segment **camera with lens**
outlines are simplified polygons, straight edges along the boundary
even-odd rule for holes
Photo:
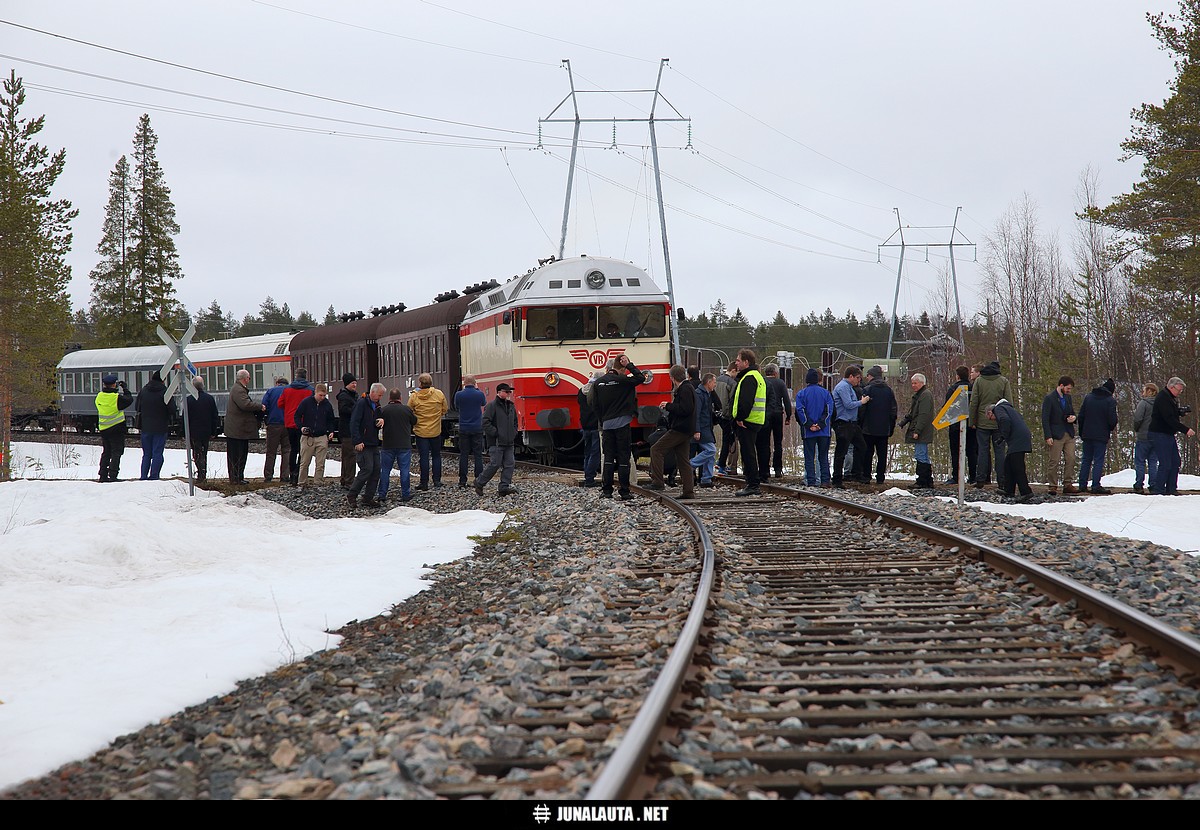
[[[1178,411],[1180,416],[1188,415],[1192,411],[1192,407],[1188,405],[1184,405],[1180,404],[1182,405],[1178,405]]]

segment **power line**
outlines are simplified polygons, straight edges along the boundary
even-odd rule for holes
[[[123,50],[16,23],[8,20],[0,19],[1,24],[92,48],[149,62],[258,88],[316,100],[409,118],[514,135],[534,135],[515,130],[491,127],[467,122],[422,115],[297,90],[206,70]]]

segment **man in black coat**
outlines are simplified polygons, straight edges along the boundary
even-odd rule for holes
[[[340,480],[343,489],[348,489],[355,478],[356,455],[350,429],[350,420],[359,396],[357,392],[357,380],[352,373],[345,373],[342,378],[343,386],[336,395],[338,420],[338,432],[341,456],[341,467]]]
[[[1078,412],[1077,420],[1079,436],[1083,443],[1082,456],[1078,480],[1078,489],[1085,490],[1090,474],[1091,480],[1090,493],[1103,495],[1112,493],[1100,484],[1103,471],[1108,440],[1118,424],[1118,415],[1114,394],[1116,382],[1110,377],[1085,397]]]
[[[760,481],[767,481],[772,468],[777,479],[782,477],[783,443],[784,427],[791,422],[792,414],[792,401],[786,384],[779,376],[778,366],[774,364],[767,364],[762,371],[766,387],[766,403],[765,422],[756,435],[756,447]]]
[[[363,492],[362,507],[377,507],[379,503],[375,499],[381,470],[380,455],[380,430],[384,424],[380,409],[380,401],[387,389],[379,382],[372,384],[368,393],[356,403],[350,419],[351,438],[356,451],[359,470],[347,493],[347,502],[353,508],[356,504],[358,493]]]
[[[207,455],[211,438],[219,434],[221,429],[219,412],[213,397],[205,391],[203,379],[197,375],[192,382],[198,393],[198,398],[188,396],[185,403],[190,435],[190,444],[195,470],[195,481],[205,482],[207,478]]]
[[[592,400],[594,396],[593,382],[601,377],[603,373],[595,372],[587,384],[583,385],[577,395],[577,401],[580,412],[580,425],[584,447],[583,469],[584,477],[579,484],[583,487],[599,487],[601,483],[596,480],[596,476],[600,469],[600,441],[599,424]]]
[[[164,461],[163,454],[170,425],[174,421],[177,414],[177,407],[173,399],[168,403],[164,398],[166,387],[157,371],[150,376],[147,384],[139,391],[136,404],[138,424],[143,452],[141,467],[141,480],[158,480]]]
[[[1012,498],[1019,487],[1021,503],[1028,501],[1033,494],[1028,482],[1025,456],[1032,451],[1032,437],[1031,432],[1020,414],[1007,399],[1002,399],[996,403],[987,407],[987,417],[997,424],[997,431],[1005,443],[1004,473],[1001,493]]]
[[[501,475],[497,493],[502,496],[517,493],[512,483],[515,466],[515,451],[519,430],[516,408],[511,399],[512,387],[506,383],[499,383],[496,388],[496,397],[484,407],[482,418],[484,434],[489,444],[489,459],[480,476],[475,479],[474,486],[477,495],[482,496],[487,482],[499,471]]]
[[[1063,494],[1069,494],[1077,491],[1072,482],[1075,462],[1075,448],[1076,438],[1075,425],[1077,420],[1071,397],[1075,383],[1069,375],[1060,377],[1056,388],[1044,398],[1041,417],[1044,437],[1047,448],[1049,494],[1054,495],[1061,465],[1061,475]]]
[[[867,383],[862,392],[869,398],[868,403],[860,407],[858,416],[863,438],[866,444],[866,451],[861,459],[856,457],[855,465],[863,479],[870,480],[872,456],[876,458],[875,481],[881,485],[886,479],[888,443],[895,429],[898,413],[898,405],[894,392],[883,378],[882,366],[876,365],[867,370]]]
[[[664,460],[668,453],[673,455],[676,469],[680,476],[682,485],[682,499],[694,498],[694,478],[688,452],[696,430],[696,412],[695,387],[688,381],[685,367],[675,364],[669,371],[675,388],[672,402],[666,405],[668,420],[668,431],[653,446],[650,453],[651,479],[648,489],[665,490],[664,475]]]
[[[618,481],[618,494],[623,501],[633,499],[630,489],[631,449],[631,422],[637,415],[637,389],[645,380],[645,375],[624,354],[609,361],[606,374],[594,381],[594,406],[601,433],[603,461],[601,497],[613,498],[614,473]]]
[[[1159,459],[1158,471],[1149,491],[1151,495],[1178,495],[1178,480],[1181,458],[1176,438],[1176,433],[1183,433],[1189,438],[1194,437],[1195,431],[1181,423],[1181,410],[1178,400],[1186,385],[1180,377],[1173,377],[1168,380],[1165,388],[1158,393],[1154,402],[1148,434]]]

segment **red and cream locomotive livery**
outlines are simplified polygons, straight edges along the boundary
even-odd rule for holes
[[[459,332],[463,375],[474,375],[481,389],[491,398],[498,382],[511,384],[526,448],[547,456],[579,441],[578,393],[594,372],[603,372],[608,360],[624,354],[649,377],[638,393],[639,415],[633,426],[653,429],[672,391],[668,372],[671,351],[669,299],[644,270],[626,261],[587,255],[550,262],[476,297],[469,304]]]

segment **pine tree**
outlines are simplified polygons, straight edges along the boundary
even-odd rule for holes
[[[328,308],[322,325],[335,325],[338,321],[334,306],[331,304]]]
[[[1161,376],[1195,366],[1200,325],[1200,149],[1195,138],[1200,125],[1200,0],[1181,0],[1178,15],[1147,15],[1154,36],[1164,51],[1172,54],[1177,75],[1170,85],[1171,94],[1161,105],[1145,104],[1133,112],[1134,126],[1131,136],[1122,143],[1126,158],[1141,157],[1144,161],[1141,181],[1102,210],[1085,211],[1088,218],[1095,218],[1125,234],[1123,252],[1131,264],[1135,292],[1162,324],[1157,340],[1161,348],[1156,361]]]
[[[137,345],[136,332],[140,334],[143,328],[141,322],[145,309],[131,304],[132,297],[133,190],[127,158],[122,154],[109,177],[109,198],[106,207],[101,240],[96,250],[102,259],[89,274],[92,285],[91,315],[96,324],[97,342],[110,347]]]
[[[78,213],[66,199],[53,200],[50,193],[65,165],[65,149],[53,154],[33,139],[44,128],[44,116],[25,120],[19,115],[26,98],[21,80],[11,71],[0,96],[0,482],[10,479],[10,432],[13,407],[41,408],[55,401],[54,368],[65,351],[65,335],[71,328],[71,309],[66,290],[71,270],[64,260],[72,242],[70,223]]]
[[[140,329],[134,333],[134,343],[158,342],[154,332],[158,324],[172,327],[182,318],[175,297],[174,283],[183,277],[174,238],[180,231],[170,190],[165,183],[163,172],[156,158],[157,138],[151,127],[149,116],[144,113],[138,123],[134,138],[133,156],[134,168],[133,184],[132,267],[133,296],[131,304],[141,312]]]

